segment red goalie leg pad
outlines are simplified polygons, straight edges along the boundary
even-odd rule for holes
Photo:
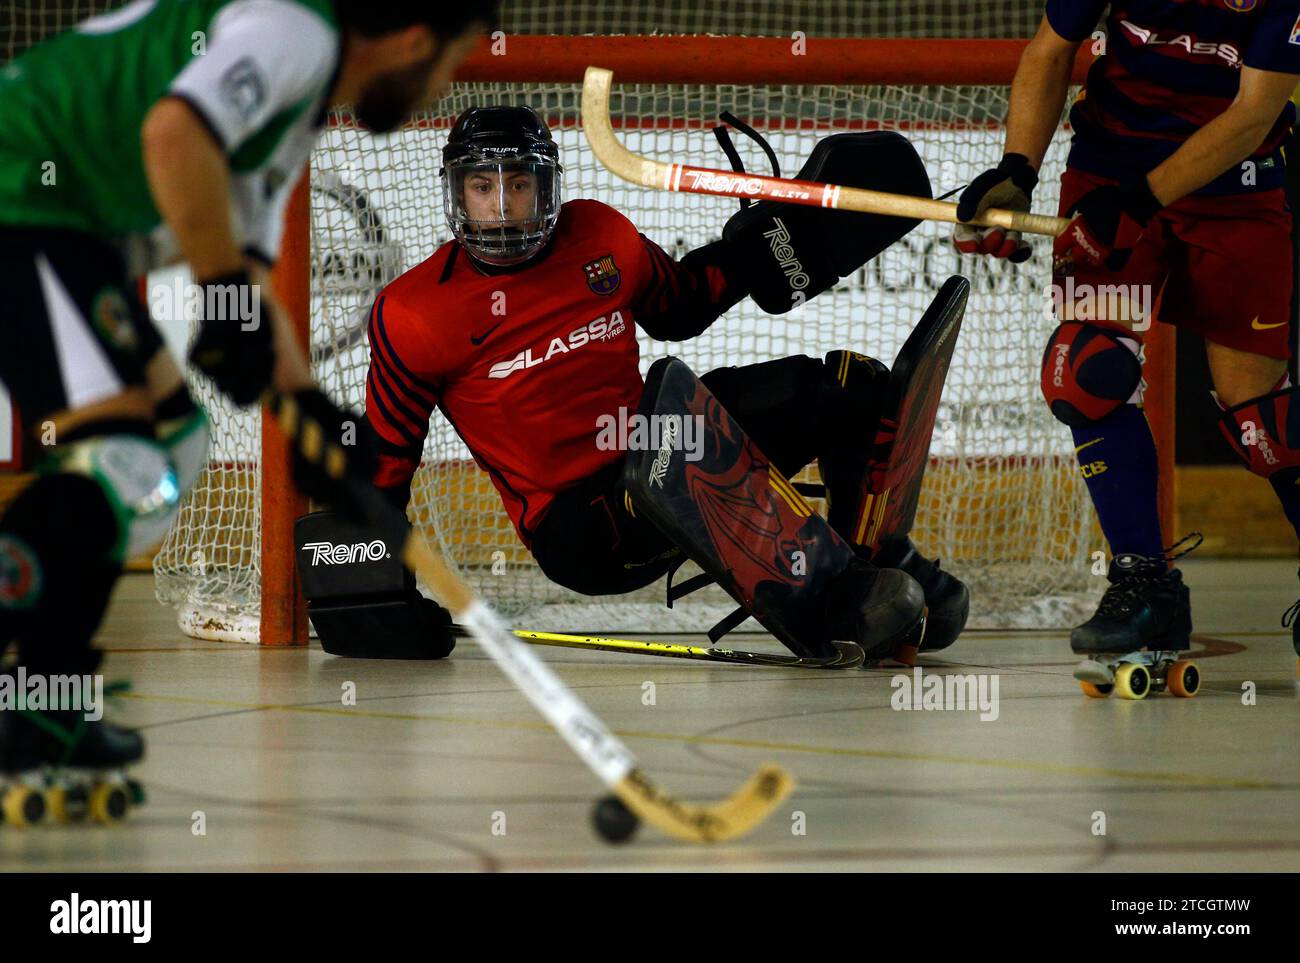
[[[1072,428],[1098,423],[1134,398],[1142,383],[1141,363],[1138,358],[1139,342],[1132,332],[1120,325],[1089,321],[1065,321],[1052,333],[1043,357],[1041,384],[1043,394],[1056,418]]]

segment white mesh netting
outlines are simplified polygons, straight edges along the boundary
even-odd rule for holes
[[[798,30],[810,36],[881,37],[1013,38],[1031,37],[1042,15],[1043,0],[1000,0],[994,8],[980,0],[731,0],[727,4],[687,0],[503,0],[500,27],[509,34],[692,34],[786,36]],[[7,59],[50,34],[70,27],[85,17],[120,7],[128,0],[0,0],[0,60]]]
[[[923,225],[894,249],[796,314],[773,319],[744,302],[699,340],[678,346],[643,342],[643,366],[671,351],[698,369],[847,346],[889,360],[946,276],[958,272],[973,279],[973,292],[940,414],[914,539],[972,584],[974,626],[1067,625],[1086,607],[1089,553],[1101,545],[1065,432],[1043,407],[1036,386],[1040,351],[1052,324],[1043,313],[1042,271],[958,258],[938,225]],[[375,141],[338,116],[316,154],[312,180],[312,345],[314,365],[327,391],[342,403],[361,405],[365,373],[364,313],[380,284],[428,256],[447,238],[437,179],[440,148],[452,118],[470,104],[528,103],[551,122],[563,153],[566,197],[594,197],[616,207],[677,256],[717,236],[735,203],[721,199],[660,194],[613,181],[594,165],[580,137],[576,85],[461,85],[412,129]],[[797,170],[818,136],[839,129],[900,128],[916,143],[939,194],[954,188],[999,157],[1007,90],[985,87],[616,86],[612,110],[621,136],[634,152],[717,167],[726,165],[707,130],[727,108],[769,136],[787,176]],[[594,604],[546,584],[519,545],[492,489],[447,424],[435,415],[413,497],[412,518],[496,606],[540,628],[594,631],[698,629],[730,605],[719,596],[667,613],[659,585],[615,604]],[[501,26],[508,34],[655,33],[909,37],[1026,37],[1041,17],[1041,0],[987,4],[954,0],[815,0],[702,4],[673,0],[506,2]],[[215,418],[211,468],[186,503],[155,563],[159,599],[178,606],[184,629],[206,637],[256,639],[261,557],[259,421],[209,400]],[[0,61],[46,35],[118,4],[101,0],[0,1]],[[1055,170],[1048,168],[1035,203],[1042,210],[1054,209]],[[762,155],[741,139],[747,165],[763,168]]]
[[[1040,351],[1054,323],[1046,315],[1041,271],[956,256],[943,227],[928,223],[853,277],[790,315],[771,318],[745,302],[693,342],[667,345],[643,339],[643,367],[669,352],[701,371],[796,353],[815,355],[846,345],[890,361],[942,282],[954,272],[971,277],[974,287],[932,445],[931,464],[914,537],[925,552],[939,556],[972,586],[974,625],[1063,625],[1079,613],[1088,584],[1088,554],[1101,544],[1092,533],[1086,492],[1074,466],[1069,434],[1050,417],[1037,392]],[[462,85],[416,126],[378,142],[337,116],[314,159],[312,203],[313,285],[312,341],[315,369],[330,396],[353,406],[363,404],[366,366],[364,318],[379,285],[428,256],[447,238],[438,179],[439,149],[452,118],[470,104],[529,103],[544,113],[562,147],[566,197],[595,197],[626,213],[639,228],[677,256],[716,237],[736,205],[727,199],[668,195],[613,181],[589,156],[579,128],[576,85]],[[709,166],[726,166],[707,128],[727,108],[768,136],[786,174],[796,171],[818,138],[833,129],[903,128],[925,160],[940,194],[999,158],[1007,91],[999,88],[625,86],[616,88],[611,112],[627,146],[634,152]],[[446,421],[435,415],[414,490],[411,517],[502,612],[546,629],[581,631],[700,629],[730,605],[719,593],[664,611],[661,585],[600,605],[545,583],[517,540],[495,492]],[[157,561],[160,598],[203,603],[189,619],[221,629],[232,616],[230,603],[252,604],[257,588],[256,417],[219,417],[213,472],[191,499]],[[1038,200],[1043,210],[1053,208],[1055,172],[1047,170]],[[765,164],[757,149],[740,140],[748,166]]]

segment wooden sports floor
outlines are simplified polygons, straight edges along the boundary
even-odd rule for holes
[[[1300,703],[1294,650],[1278,618],[1296,597],[1295,567],[1286,561],[1188,561],[1204,690],[1193,700],[1156,695],[1142,702],[1086,699],[1070,676],[1073,660],[1063,633],[969,633],[924,672],[983,675],[986,695],[997,680],[996,719],[971,709],[899,711],[891,706],[893,670],[831,672],[761,669],[545,648],[541,655],[636,751],[648,771],[678,795],[701,800],[723,797],[762,761],[779,761],[800,781],[792,798],[755,835],[725,846],[691,848],[644,829],[629,843],[614,847],[595,838],[588,815],[602,788],[483,654],[466,641],[443,663],[344,661],[311,649],[277,650],[185,640],[153,599],[148,576],[125,579],[102,632],[107,678],[131,678],[134,691],[115,706],[115,718],[144,728],[149,756],[137,771],[152,797],[121,826],[0,827],[0,870],[185,871],[684,871],[1067,871],[1300,870]],[[761,636],[733,643],[763,648]]]

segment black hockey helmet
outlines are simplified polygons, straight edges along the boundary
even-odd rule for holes
[[[515,265],[533,256],[549,241],[559,216],[561,193],[559,151],[546,124],[533,109],[523,106],[471,107],[457,118],[444,148],[442,174],[446,216],[451,230],[470,255],[486,263],[499,266]]]

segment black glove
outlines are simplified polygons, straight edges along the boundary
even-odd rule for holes
[[[271,318],[262,316],[259,295],[246,270],[201,282],[204,303],[198,336],[190,352],[189,360],[240,408],[257,401],[271,381],[274,359]]]
[[[1038,175],[1023,154],[1007,153],[997,167],[980,174],[964,191],[959,200],[956,215],[961,223],[976,218],[990,208],[1027,212],[1031,210],[1032,193],[1038,182]],[[985,254],[1019,263],[1026,261],[1032,255],[1032,249],[1019,232],[995,228],[978,228],[959,223],[953,230],[954,244],[960,252],[970,254]]]
[[[1119,270],[1124,266],[1142,237],[1148,224],[1163,207],[1151,190],[1147,178],[1120,185],[1107,185],[1096,188],[1079,199],[1070,209],[1071,223],[1054,243],[1054,254],[1058,263],[1083,262],[1113,270]]]
[[[293,435],[293,477],[298,488],[314,500],[337,509],[355,521],[373,522],[372,511],[358,500],[358,487],[370,493],[377,464],[376,448],[368,424],[362,415],[337,408],[318,388],[295,392],[291,397],[299,411]],[[341,464],[332,464],[331,452],[342,452]]]
[[[451,654],[455,647],[456,640],[453,627],[454,623],[450,611],[419,592],[413,575],[407,571],[406,589],[409,603],[417,607],[419,611],[422,631],[422,639],[428,646],[426,657],[436,659],[445,658]]]

